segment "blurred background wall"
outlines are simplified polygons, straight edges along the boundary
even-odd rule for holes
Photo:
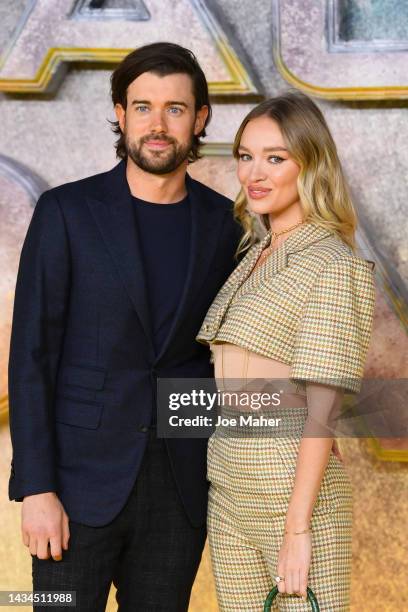
[[[400,379],[407,378],[407,281],[408,263],[407,224],[408,136],[408,3],[394,0],[167,0],[0,0],[0,360],[1,366],[0,383],[0,590],[31,589],[31,560],[20,538],[20,504],[7,502],[7,487],[11,455],[7,411],[7,360],[14,289],[20,249],[37,198],[44,189],[108,169],[115,164],[113,137],[107,120],[113,118],[109,94],[109,78],[113,67],[130,49],[155,40],[171,40],[194,50],[209,80],[214,107],[203,159],[191,166],[190,174],[232,198],[238,193],[234,162],[231,157],[231,144],[240,121],[258,100],[274,95],[292,86],[312,95],[324,113],[333,132],[360,217],[359,246],[361,255],[376,262],[377,308],[366,373],[369,378]],[[341,439],[341,446],[354,487],[354,519],[352,612],[408,610],[406,526],[408,522],[408,447],[406,429],[398,435],[391,429],[382,439]],[[207,549],[193,591],[190,610],[217,610]],[[116,610],[112,591],[108,610]]]

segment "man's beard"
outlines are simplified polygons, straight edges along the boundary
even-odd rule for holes
[[[131,142],[125,133],[125,141],[126,151],[128,155],[138,167],[147,172],[159,175],[170,173],[177,169],[188,157],[193,146],[194,133],[192,132],[187,144],[181,145],[177,140],[162,134],[148,135],[141,138],[136,142]],[[165,151],[156,151],[150,150],[146,153],[143,152],[143,146],[146,141],[153,141],[155,140],[166,141],[171,145]]]

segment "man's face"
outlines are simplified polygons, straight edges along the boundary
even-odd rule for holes
[[[127,91],[127,105],[126,112],[120,104],[115,105],[116,115],[125,138],[128,155],[138,167],[147,172],[161,175],[171,173],[187,160],[193,141],[193,136],[199,134],[203,128],[209,109],[205,106],[196,111],[191,78],[186,74],[173,74],[166,76],[159,76],[151,72],[145,72],[130,84]]]

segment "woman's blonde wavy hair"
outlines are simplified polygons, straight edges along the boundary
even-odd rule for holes
[[[354,250],[355,246],[354,236],[357,224],[357,217],[349,193],[335,144],[323,115],[315,103],[308,96],[296,91],[290,91],[276,97],[266,100],[253,109],[244,119],[236,135],[233,146],[233,155],[237,160],[241,138],[246,125],[253,119],[266,116],[275,121],[281,130],[286,146],[291,157],[300,167],[297,183],[297,187],[305,221],[314,223],[333,232]],[[249,249],[257,240],[256,217],[248,211],[248,203],[242,188],[234,204],[234,216],[241,224],[244,230],[244,234],[238,246],[237,255]],[[270,229],[268,215],[262,215],[261,221],[266,229]]]

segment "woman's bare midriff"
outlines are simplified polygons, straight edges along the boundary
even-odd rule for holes
[[[281,361],[270,358],[230,343],[222,342],[210,343],[213,358],[217,388],[223,392],[252,394],[267,393],[280,393],[280,407],[306,407],[306,392],[290,380],[291,366]],[[241,411],[243,409],[242,405],[238,405]]]

